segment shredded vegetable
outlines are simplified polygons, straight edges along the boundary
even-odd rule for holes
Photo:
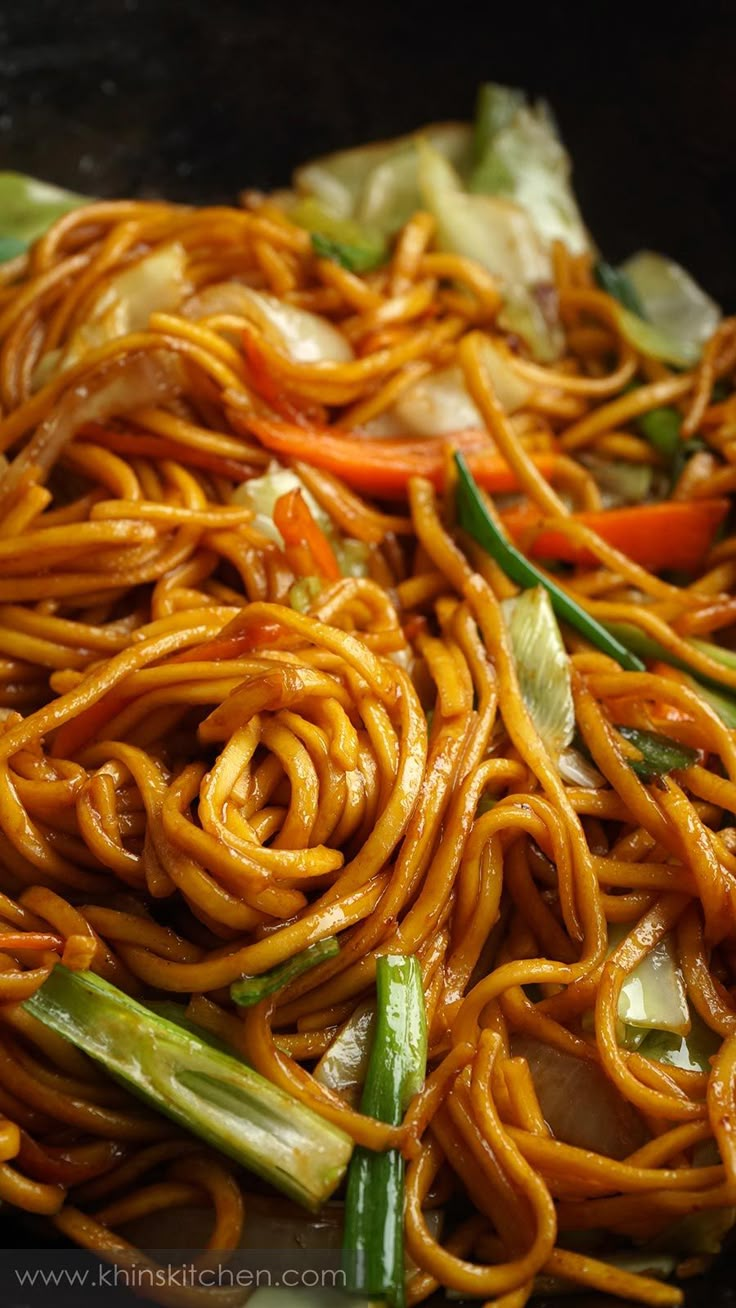
[[[621,666],[630,670],[643,670],[644,666],[639,659],[605,628],[589,615],[554,582],[542,574],[517,550],[507,541],[488,512],[463,456],[457,451],[454,456],[459,475],[457,492],[458,514],[460,523],[492,556],[511,579],[524,588],[540,585],[548,592],[555,612],[560,619],[568,622],[596,646],[615,659]]]
[[[280,1190],[312,1209],[320,1205],[339,1184],[353,1149],[348,1137],[239,1061],[202,1042],[193,1033],[155,1015],[104,980],[92,974],[73,974],[59,965],[37,993],[25,1002],[28,1012],[89,1055],[168,1116],[276,1185]]]

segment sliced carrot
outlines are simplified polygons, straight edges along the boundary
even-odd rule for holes
[[[294,564],[294,570],[301,576],[318,575],[331,580],[338,580],[342,575],[330,541],[314,518],[301,489],[296,488],[279,497],[274,505],[273,520],[284,541],[287,559]]]
[[[717,529],[728,511],[729,503],[725,498],[693,501],[669,501],[572,515],[572,521],[588,526],[605,541],[645,568],[655,572],[665,569],[691,571],[701,563],[712,543]],[[504,523],[513,539],[532,557],[579,564],[596,564],[595,555],[544,520],[534,505],[510,510],[503,514]]]
[[[355,433],[339,433],[326,427],[313,426],[307,428],[273,419],[247,414],[240,419],[266,448],[283,457],[299,459],[338,476],[355,489],[387,498],[404,497],[411,476],[424,476],[439,489],[444,488],[446,473],[445,449],[450,445],[465,453],[472,473],[483,488],[496,494],[520,490],[516,474],[490,443],[487,432],[466,430],[450,433],[443,437],[421,438],[371,438]],[[558,465],[558,456],[553,453],[534,456],[533,461],[545,477],[551,479]]]

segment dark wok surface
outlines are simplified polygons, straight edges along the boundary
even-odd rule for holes
[[[437,5],[401,0],[168,0],[7,0],[0,7],[0,158],[3,167],[16,167],[96,195],[161,194],[184,200],[231,199],[242,185],[283,184],[296,162],[321,151],[411,129],[428,120],[471,115],[475,86],[486,77],[524,86],[552,101],[575,162],[577,191],[590,228],[612,260],[648,243],[680,259],[729,307],[736,307],[736,7],[732,1],[591,0],[470,4],[462,0]]]
[[[736,310],[736,9],[733,0],[661,3],[657,0],[546,3],[420,4],[415,0],[335,4],[325,0],[42,0],[6,0],[0,7],[0,167],[19,169],[96,196],[161,195],[188,201],[232,200],[240,187],[282,185],[300,160],[326,150],[397,133],[434,119],[470,117],[476,84],[485,78],[521,85],[551,100],[574,160],[576,188],[585,217],[603,252],[614,261],[647,244],[682,261],[728,311]],[[688,1308],[725,1308],[736,1301],[736,1260],[731,1253],[709,1276],[688,1282]],[[38,1232],[3,1212],[0,1245],[7,1249],[39,1244]],[[94,1306],[96,1298],[56,1290],[45,1301],[57,1308]],[[3,1305],[14,1308],[29,1301],[23,1293]],[[586,1308],[590,1299],[569,1301]]]

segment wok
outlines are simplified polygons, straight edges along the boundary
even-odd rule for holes
[[[357,6],[323,0],[144,0],[15,0],[0,7],[0,166],[25,171],[94,196],[165,196],[195,202],[232,200],[244,185],[266,188],[285,183],[294,165],[311,155],[412,129],[425,121],[470,117],[476,85],[485,78],[520,85],[550,100],[574,160],[576,190],[584,215],[602,251],[613,262],[646,245],[683,262],[728,312],[736,309],[736,8],[727,0],[693,5],[682,0],[548,4],[421,4],[414,0],[365,0]],[[725,1308],[733,1302],[733,1256],[726,1253],[708,1275],[686,1282],[687,1308]],[[50,1243],[37,1226],[5,1209],[0,1244],[6,1249]],[[45,1301],[57,1308],[95,1308],[95,1295],[57,1289]],[[584,1308],[595,1299],[579,1296],[569,1302]],[[22,1292],[7,1308],[29,1303]],[[135,1302],[120,1292],[116,1303]]]

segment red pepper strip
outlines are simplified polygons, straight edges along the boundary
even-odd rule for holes
[[[291,561],[292,554],[298,567],[298,574],[304,576],[316,574],[332,580],[339,580],[342,575],[330,541],[314,518],[300,489],[296,488],[279,497],[274,505],[273,520],[284,541],[287,557]]]
[[[24,950],[43,951],[49,950],[61,952],[63,945],[63,940],[55,934],[38,932],[11,932],[4,934],[0,934],[0,951],[20,951]]]
[[[453,446],[466,454],[470,468],[477,482],[486,490],[496,493],[514,492],[520,489],[515,472],[489,445],[489,438],[485,432],[464,430],[430,438],[370,438],[354,433],[337,433],[327,428],[314,427],[308,428],[249,414],[242,420],[266,448],[279,455],[299,459],[339,476],[352,487],[370,494],[391,498],[405,496],[409,478],[422,475],[440,489],[444,487],[446,472],[444,452],[448,446]],[[558,464],[558,455],[552,453],[533,456],[533,461],[546,478],[551,479]]]
[[[619,550],[635,562],[653,572],[668,569],[691,571],[701,562],[711,545],[717,529],[728,511],[729,504],[726,498],[690,501],[672,501],[575,514],[571,515],[571,520],[588,526],[607,543]],[[502,516],[504,524],[512,537],[530,557],[557,560],[575,564],[594,565],[597,559],[591,552],[544,520],[535,506],[507,510]]]

